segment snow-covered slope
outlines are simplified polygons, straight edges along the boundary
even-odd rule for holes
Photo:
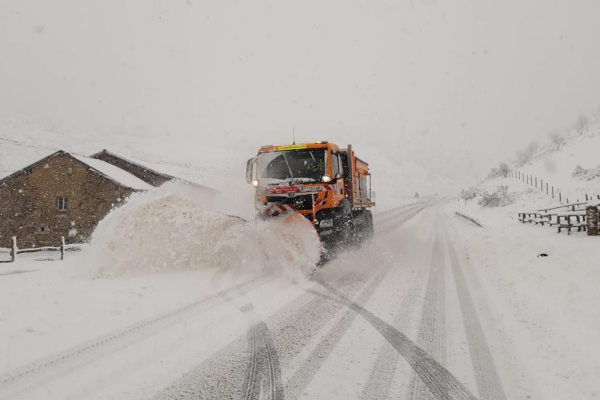
[[[512,210],[527,208],[535,209],[551,205],[556,206],[562,204],[586,201],[586,197],[600,202],[600,157],[600,117],[591,120],[590,126],[582,135],[573,131],[568,133],[566,143],[559,148],[550,144],[543,146],[538,154],[528,164],[514,169],[526,178],[500,178],[484,180],[478,189],[493,192],[501,185],[509,186],[509,194],[515,197],[515,201],[508,209]],[[527,176],[533,177],[533,183],[527,183]],[[552,188],[554,188],[554,199],[552,195]],[[548,194],[545,190],[548,183]],[[579,173],[575,172],[580,166]],[[543,191],[541,185],[543,180]]]
[[[217,189],[221,192],[222,211],[248,218],[254,214],[252,190],[245,182],[246,160],[256,153],[257,148],[243,147],[238,142],[234,145],[224,142],[221,148],[203,147],[200,135],[197,142],[189,143],[178,139],[131,133],[126,135],[78,131],[65,127],[60,127],[28,117],[0,114],[0,178],[16,171],[57,150],[64,150],[83,155],[91,155],[103,149],[107,149],[129,159],[158,171]],[[461,186],[450,179],[431,173],[415,164],[392,158],[383,149],[362,147],[356,151],[359,156],[369,162],[373,174],[372,189],[376,192],[379,212],[402,204],[405,197],[413,197],[417,191],[421,196],[452,196],[459,191]]]
[[[244,178],[245,161],[247,157],[230,148],[222,149],[208,148],[200,145],[151,136],[132,133],[125,135],[106,133],[76,131],[66,126],[58,127],[43,121],[21,116],[0,114],[0,175],[5,176],[57,150],[64,150],[83,155],[91,155],[103,149],[113,150],[119,154],[135,161],[140,161],[145,164],[152,164],[158,171],[178,176],[202,184],[220,189]]]
[[[569,197],[573,200],[584,198],[585,193],[600,195],[600,176],[588,180],[586,176],[572,176],[577,166],[581,166],[585,170],[597,169],[600,165],[600,135],[593,136],[583,135],[570,141],[559,150],[547,153],[542,155],[520,169],[524,173],[541,179],[555,187],[556,191],[563,193],[563,197]]]
[[[6,176],[58,150],[63,150],[82,155],[91,155],[103,149],[111,150],[133,161],[145,165],[158,171],[216,189],[220,192],[217,210],[249,218],[254,214],[252,199],[252,189],[245,182],[245,164],[249,155],[233,148],[209,148],[196,144],[144,135],[129,134],[125,135],[77,131],[65,126],[58,127],[43,121],[17,115],[0,115],[0,177]]]

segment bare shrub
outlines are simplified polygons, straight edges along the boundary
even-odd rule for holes
[[[565,139],[563,135],[557,130],[553,130],[548,134],[553,145],[558,149],[565,143]]]
[[[503,162],[501,162],[498,168],[499,175],[502,177],[506,178],[509,176],[510,172],[510,167],[507,163]]]
[[[582,165],[577,165],[575,168],[574,172],[572,173],[572,177],[578,177],[583,175],[588,171],[581,166]]]
[[[540,146],[538,142],[536,141],[534,141],[530,143],[530,144],[526,149],[526,150],[529,154],[529,160],[531,160],[533,159],[535,154],[538,150]]]
[[[483,192],[479,201],[478,204],[484,207],[502,207],[506,206],[510,204],[514,201],[514,197],[508,193],[509,186],[505,185],[499,185],[494,193],[489,193],[486,191]]]
[[[518,151],[517,150],[515,163],[517,167],[520,167],[526,165],[530,160],[530,156],[528,152],[526,151]]]
[[[594,168],[590,169],[586,169],[579,165],[577,165],[573,173],[572,172],[572,177],[576,177],[581,179],[584,180],[590,181],[600,177],[600,165]]]
[[[490,172],[488,174],[488,179],[492,179],[500,177],[505,178],[509,176],[510,172],[510,168],[508,164],[503,162],[501,162],[497,168],[492,168]]]
[[[463,189],[461,192],[461,197],[467,200],[471,200],[475,198],[479,194],[480,190],[475,187],[470,187],[469,189],[465,190]]]
[[[589,126],[589,118],[584,115],[580,115],[576,120],[574,125],[576,132],[580,135],[581,135],[585,132],[586,132]]]

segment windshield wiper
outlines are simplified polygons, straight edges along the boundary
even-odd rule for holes
[[[290,177],[293,178],[294,178],[291,168],[289,164],[285,155],[285,153],[282,153],[283,156],[287,166],[290,173]]]

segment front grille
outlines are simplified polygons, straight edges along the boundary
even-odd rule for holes
[[[280,196],[267,196],[267,202],[271,203],[271,202],[275,203],[286,204],[294,205],[295,210],[301,211],[306,210],[312,210],[312,195],[298,195],[294,197]]]

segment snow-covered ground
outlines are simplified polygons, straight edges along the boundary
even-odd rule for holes
[[[185,192],[172,187],[144,198],[136,198],[106,219],[91,246],[80,253],[67,254],[67,261],[42,263],[25,260],[5,265],[0,280],[2,376],[11,394],[23,398],[119,398],[148,398],[159,392],[159,398],[212,398],[213,384],[223,385],[224,394],[236,389],[237,375],[204,374],[203,370],[246,369],[245,317],[264,320],[280,363],[281,384],[292,398],[303,393],[313,398],[400,398],[433,389],[412,380],[411,367],[364,319],[356,319],[357,313],[317,302],[314,292],[325,282],[400,331],[444,365],[476,398],[521,399],[577,399],[598,397],[600,370],[595,333],[597,329],[600,274],[593,257],[597,252],[597,239],[578,234],[556,234],[554,229],[520,224],[508,209],[481,209],[472,203],[423,203],[402,207],[378,220],[376,240],[370,245],[351,252],[328,265],[311,280],[303,279],[300,269],[315,264],[299,246],[311,244],[310,235],[290,241],[288,249],[280,243],[280,229],[245,227],[245,222],[217,213],[190,199]],[[485,227],[477,227],[455,215],[456,210],[476,217]],[[160,230],[174,233],[173,247],[162,247]],[[207,226],[218,227],[219,240],[205,230]],[[152,225],[165,227],[139,238],[139,231],[153,230]],[[14,381],[14,372],[32,377]],[[446,278],[436,277],[441,267]],[[537,258],[542,251],[550,256]],[[55,362],[62,356],[65,364]]]
[[[543,226],[519,222],[517,213],[564,205],[585,200],[585,193],[591,198],[590,204],[599,203],[600,177],[590,180],[572,176],[576,164],[588,169],[600,165],[600,135],[592,136],[600,124],[590,127],[590,134],[572,138],[559,150],[547,151],[519,170],[537,177],[555,186],[555,198],[543,191],[515,178],[498,178],[485,181],[478,188],[492,194],[500,185],[507,186],[513,203],[503,207],[485,208],[477,204],[479,197],[466,203],[459,200],[448,206],[448,211],[462,213],[479,221],[484,226],[480,229],[464,219],[464,230],[459,230],[459,240],[465,244],[465,254],[473,260],[477,260],[477,283],[491,298],[490,316],[511,326],[512,336],[496,331],[497,343],[531,361],[525,371],[545,399],[590,398],[600,397],[600,360],[600,343],[597,339],[600,297],[600,270],[598,252],[600,239],[575,230],[570,237],[564,230],[559,234],[556,226]],[[558,198],[559,189],[562,194],[562,203]]]
[[[569,236],[564,230],[558,235],[556,227],[523,224],[517,220],[517,212],[544,204],[537,193],[523,195],[515,205],[498,209],[482,209],[472,201],[467,205],[456,203],[449,207],[449,211],[458,211],[478,220],[484,228],[476,227],[466,220],[462,222],[465,230],[459,231],[460,239],[465,245],[465,255],[474,261],[478,278],[475,284],[487,293],[491,301],[489,314],[494,320],[501,321],[510,326],[511,335],[502,332],[494,332],[494,336],[512,357],[515,353],[529,361],[524,370],[532,380],[526,384],[540,391],[542,399],[593,398],[600,396],[600,360],[600,343],[597,339],[600,297],[600,270],[598,259],[599,238],[576,232]],[[507,362],[515,367],[519,367],[507,357]],[[548,257],[537,257],[545,253]]]
[[[597,341],[600,274],[597,253],[599,239],[582,233],[556,234],[556,229],[519,223],[516,212],[559,205],[558,200],[513,178],[485,181],[481,188],[491,191],[506,184],[515,201],[509,206],[489,209],[455,200],[431,201],[457,190],[454,183],[388,157],[374,149],[365,149],[365,157],[371,164],[379,202],[375,241],[336,259],[309,278],[318,256],[315,234],[302,218],[294,223],[245,221],[236,216],[252,219],[252,190],[244,181],[245,160],[252,154],[233,149],[193,149],[160,140],[72,134],[11,118],[2,119],[0,166],[3,176],[58,149],[88,155],[105,148],[174,175],[219,189],[218,199],[207,199],[189,187],[171,183],[145,194],[137,194],[101,222],[90,244],[81,252],[68,252],[65,261],[36,262],[56,254],[21,257],[15,264],[0,264],[0,398],[78,399],[85,398],[216,398],[224,396],[258,398],[260,393],[286,394],[286,398],[421,398],[430,392],[442,399],[444,387],[458,388],[451,398],[520,399],[578,399],[600,397],[600,346]],[[584,181],[570,176],[572,164],[593,168],[598,136],[572,140],[559,151],[547,154],[523,168],[571,193],[598,193],[598,180]],[[484,227],[477,227],[455,215],[456,210],[477,219]],[[545,166],[553,164],[553,175],[542,176]],[[412,191],[433,198],[415,200]]]

